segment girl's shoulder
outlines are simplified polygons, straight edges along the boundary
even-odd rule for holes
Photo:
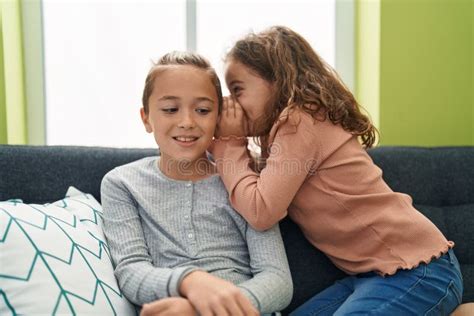
[[[283,110],[274,124],[270,133],[270,135],[275,135],[278,130],[278,134],[286,134],[297,133],[299,129],[313,129],[318,122],[324,122],[325,118],[320,115],[313,115],[309,113],[302,108],[298,106],[291,106],[293,107],[288,107]]]
[[[273,142],[277,137],[295,134],[294,135],[297,139],[304,140],[304,143],[317,143],[321,146],[324,146],[326,142],[335,143],[344,142],[354,136],[344,130],[340,124],[335,124],[324,115],[324,114],[307,111],[301,107],[293,107],[284,109],[269,133],[269,143]],[[289,139],[288,141],[294,141]]]
[[[275,124],[289,123],[291,125],[296,125],[296,126],[302,122],[306,124],[310,123],[314,125],[318,122],[326,122],[327,118],[326,114],[322,110],[318,111],[316,105],[306,104],[302,106],[296,105],[287,107],[281,112]]]

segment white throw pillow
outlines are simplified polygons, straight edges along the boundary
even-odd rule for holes
[[[83,193],[74,188],[70,187],[64,199],[46,205],[26,204],[19,200],[0,201],[0,315],[58,315],[136,315],[135,308],[125,298],[121,292],[115,279],[108,246],[102,230],[102,207],[92,195]]]

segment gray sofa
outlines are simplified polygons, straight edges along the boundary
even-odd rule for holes
[[[394,190],[410,194],[413,198],[415,206],[435,223],[446,236],[456,244],[455,251],[461,264],[465,287],[463,302],[474,302],[474,147],[450,147],[428,148],[406,147],[380,147],[368,151],[374,161],[384,171],[384,178]],[[15,198],[20,198],[29,203],[45,203],[62,199],[68,187],[73,186],[84,192],[92,193],[100,202],[100,183],[103,176],[114,167],[146,156],[156,155],[156,149],[135,149],[67,146],[22,146],[0,145],[0,201]],[[317,292],[325,288],[344,275],[322,253],[310,246],[292,220],[286,219],[281,222],[281,229],[285,244],[294,281],[294,298],[285,312],[291,311]]]

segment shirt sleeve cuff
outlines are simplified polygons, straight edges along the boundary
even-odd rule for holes
[[[245,296],[249,299],[252,304],[259,312],[261,311],[261,307],[258,300],[252,292],[246,288],[242,286],[238,286],[242,291]]]
[[[235,148],[243,148],[247,151],[248,139],[246,138],[239,138],[231,137],[229,138],[223,138],[213,139],[211,146],[207,149],[212,155],[213,159],[218,161],[224,157],[224,152],[230,149]]]
[[[172,274],[168,282],[168,291],[169,297],[180,297],[181,295],[179,292],[179,287],[180,289],[181,282],[184,278],[186,276],[192,272],[200,269],[193,267],[179,267],[181,268],[174,269]]]
[[[222,136],[214,139],[214,141],[218,142],[219,141],[237,141],[241,142],[246,143],[248,142],[248,138],[245,136],[238,136],[230,135],[228,136]]]
[[[221,137],[213,139],[210,148],[212,153],[212,149],[216,147],[220,147],[225,146],[231,144],[241,146],[245,146],[245,148],[248,144],[248,138],[246,137],[226,136],[228,137]]]

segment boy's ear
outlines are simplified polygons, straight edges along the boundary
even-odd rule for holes
[[[152,128],[149,122],[148,114],[145,113],[145,109],[142,107],[141,106],[140,112],[141,118],[147,132],[149,133],[153,132]]]

